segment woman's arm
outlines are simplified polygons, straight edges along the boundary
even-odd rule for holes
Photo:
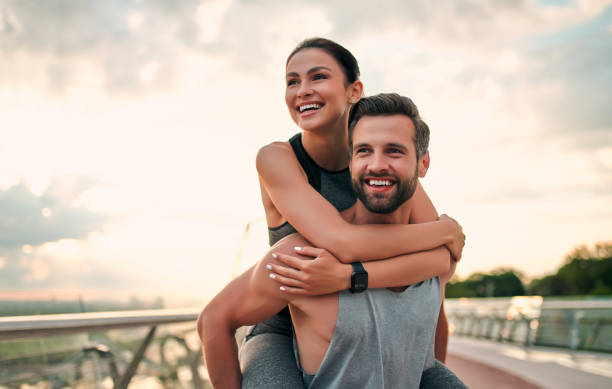
[[[368,287],[375,288],[410,285],[439,275],[443,286],[455,270],[454,261],[447,247],[439,247],[435,249],[396,257],[385,260],[365,263],[363,265],[368,272]],[[410,223],[427,223],[439,219],[435,208],[419,182],[413,196],[409,201],[414,202],[411,206]],[[462,249],[464,240],[460,243]]]
[[[268,253],[262,260],[245,272],[232,280],[225,288],[210,301],[201,313],[197,322],[197,328],[202,344],[202,348],[210,379],[214,388],[240,388],[241,382],[241,374],[238,359],[238,350],[234,336],[236,329],[241,326],[258,323],[272,316],[292,301],[292,296],[284,293],[269,281],[268,272],[264,265],[278,262]],[[274,251],[285,252],[291,252],[293,246],[297,244],[303,244],[307,241],[295,234],[278,242],[274,247]]]
[[[285,144],[270,144],[259,151],[256,163],[263,189],[271,199],[277,209],[302,235],[316,246],[326,248],[342,262],[365,261],[386,258],[405,253],[411,253],[435,248],[444,245],[452,246],[461,236],[461,227],[452,220],[433,221],[416,225],[353,225],[344,220],[335,208],[309,185],[292,151]],[[460,251],[451,253],[457,257],[461,255]]]
[[[297,295],[320,295],[332,293],[350,288],[350,281],[352,270],[351,265],[342,263],[326,250],[312,247],[302,247],[299,253],[314,259],[301,259],[289,254],[275,253],[277,259],[282,263],[271,265],[270,273],[274,275],[273,279],[285,288],[286,292]],[[420,282],[436,276],[443,278],[453,269],[453,261],[448,250],[444,246],[435,249],[396,257],[384,260],[369,261],[362,264],[368,273],[368,288],[378,288],[404,286]]]
[[[352,266],[342,263],[326,250],[312,247],[302,247],[297,253],[313,258],[312,260],[299,259],[291,255],[278,253],[278,259],[284,264],[272,266],[271,272],[278,276],[273,279],[284,286],[288,293],[300,295],[318,295],[331,293],[349,288]],[[434,249],[382,260],[368,262],[363,264],[369,275],[369,287],[374,288],[403,286],[413,284],[439,275],[443,281],[449,278],[454,270],[454,263],[446,246]],[[419,182],[412,200],[410,221],[413,223],[426,222],[437,219],[437,212]]]

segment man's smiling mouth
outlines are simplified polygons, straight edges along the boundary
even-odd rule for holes
[[[387,186],[392,186],[394,183],[392,181],[384,179],[367,179],[366,182],[367,185],[372,186],[376,186],[380,187]]]

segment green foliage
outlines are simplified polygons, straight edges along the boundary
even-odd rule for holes
[[[501,268],[494,270],[490,274],[480,273],[474,273],[464,280],[452,279],[446,286],[446,297],[450,298],[465,297],[506,297],[526,294],[548,296],[591,295],[612,295],[612,242],[597,243],[593,248],[582,246],[576,248],[566,256],[564,263],[555,274],[547,275],[541,278],[532,280],[527,290],[521,281],[524,277],[521,273],[513,269]]]
[[[525,294],[525,288],[521,280],[522,274],[512,269],[504,268],[495,269],[491,274],[477,273],[470,275],[465,281],[452,281],[446,284],[445,296],[449,298],[466,297],[507,297]]]
[[[529,288],[530,293],[534,295],[551,296],[584,295],[612,295],[612,243],[599,243],[592,250],[585,246],[581,246],[575,249],[566,257],[564,265],[558,270],[556,274],[546,276],[539,279],[535,279],[530,283]]]

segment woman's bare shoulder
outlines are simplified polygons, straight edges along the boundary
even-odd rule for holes
[[[259,173],[264,174],[268,171],[275,171],[280,168],[289,168],[294,167],[299,169],[298,162],[292,149],[288,142],[273,142],[264,146],[258,151],[256,159],[256,166]]]
[[[257,159],[266,158],[274,158],[275,156],[282,155],[289,153],[293,154],[291,147],[289,142],[284,141],[276,141],[263,146],[259,150],[257,154]]]

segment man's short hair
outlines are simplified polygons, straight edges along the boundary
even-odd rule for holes
[[[415,128],[415,134],[413,139],[415,144],[417,160],[427,152],[428,148],[430,131],[428,125],[421,119],[418,109],[414,103],[410,98],[394,93],[382,93],[376,95],[362,98],[353,106],[349,115],[348,128],[349,145],[352,153],[353,143],[353,132],[356,125],[363,116],[388,116],[396,114],[402,114],[410,118]]]

